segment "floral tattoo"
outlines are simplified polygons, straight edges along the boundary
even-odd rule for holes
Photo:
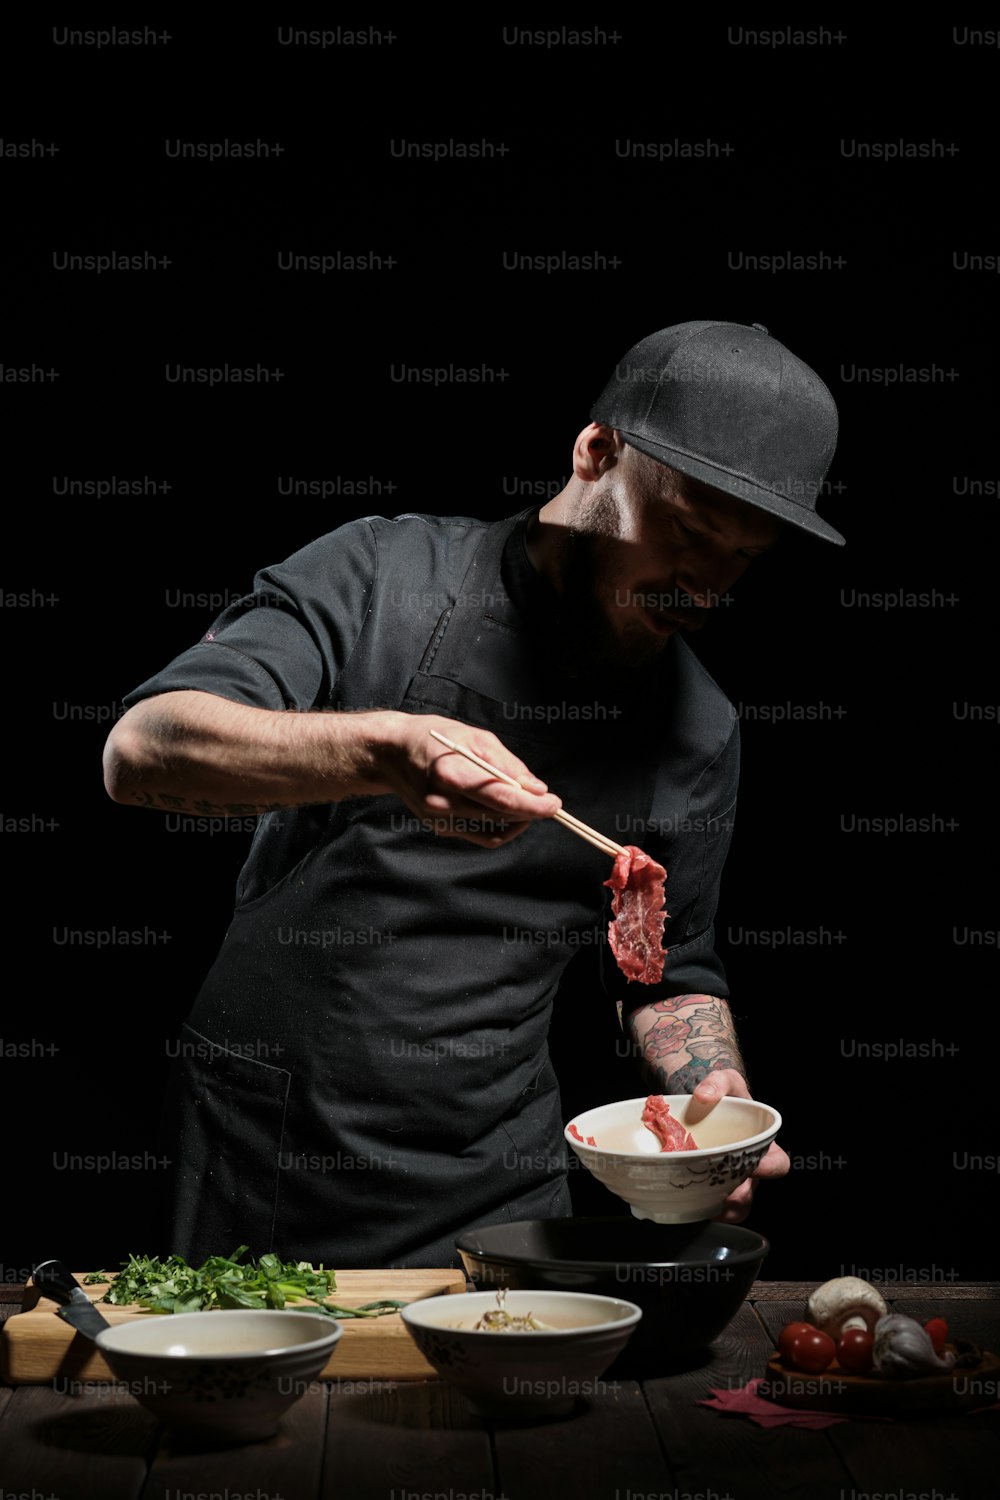
[[[655,1002],[634,1013],[628,1020],[631,1035],[658,1091],[667,1094],[689,1093],[711,1072],[718,1069],[732,1069],[745,1076],[729,1008],[725,1000],[710,995],[694,994],[673,997]]]

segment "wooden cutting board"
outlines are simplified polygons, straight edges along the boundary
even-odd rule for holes
[[[0,1335],[0,1380],[9,1385],[64,1383],[69,1392],[77,1382],[114,1382],[115,1377],[95,1344],[63,1321],[56,1313],[56,1304],[30,1287],[26,1288],[24,1310],[8,1318]],[[343,1320],[343,1334],[319,1378],[346,1381],[381,1379],[389,1380],[438,1378],[435,1369],[422,1356],[397,1311],[374,1319]],[[465,1273],[457,1269],[337,1270],[337,1289],[329,1300],[343,1306],[355,1306],[385,1298],[414,1300],[440,1294],[465,1294]],[[156,1315],[134,1306],[121,1308],[102,1303],[100,1310],[110,1324]],[[104,1284],[84,1287],[91,1300],[98,1303],[108,1287]],[[74,1273],[82,1284],[84,1273]],[[225,1316],[216,1311],[205,1316]]]

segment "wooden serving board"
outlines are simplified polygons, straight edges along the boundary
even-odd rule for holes
[[[767,1374],[758,1393],[782,1406],[848,1414],[908,1417],[922,1413],[944,1413],[990,1406],[1000,1400],[1000,1356],[985,1350],[977,1367],[908,1379],[891,1379],[842,1371],[836,1363],[815,1375],[786,1365],[778,1353],[768,1359]]]
[[[0,1335],[0,1380],[9,1385],[46,1384],[58,1379],[68,1382],[114,1382],[115,1377],[95,1344],[56,1315],[57,1304],[28,1286],[22,1311],[8,1318]],[[413,1379],[437,1378],[437,1373],[420,1352],[397,1311],[377,1318],[342,1321],[343,1334],[319,1378],[332,1380]],[[337,1288],[329,1300],[347,1308],[385,1298],[414,1300],[440,1294],[465,1294],[465,1273],[457,1269],[337,1270]],[[119,1307],[101,1303],[100,1310],[110,1324],[167,1315],[149,1313],[135,1305]],[[107,1283],[83,1288],[96,1304],[107,1289]],[[85,1273],[74,1273],[82,1284]]]

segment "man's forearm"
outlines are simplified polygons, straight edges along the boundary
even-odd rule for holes
[[[644,1064],[650,1071],[657,1091],[666,1094],[691,1093],[708,1074],[717,1069],[732,1069],[745,1076],[732,1018],[727,1002],[721,998],[703,994],[687,994],[653,1002],[632,1014],[628,1022],[629,1031]]]
[[[134,706],[114,727],[104,752],[105,787],[114,801],[148,808],[224,816],[255,815],[278,809],[336,803],[350,797],[396,795],[427,829],[493,849],[521,835],[533,821],[552,817],[561,803],[491,732],[438,715],[385,710],[353,712],[269,710],[243,705],[204,691],[184,690],[155,696]],[[488,775],[432,738],[435,729],[462,742],[514,781]]]
[[[271,711],[239,704],[212,694],[182,690],[138,703],[118,722],[108,740],[104,756],[106,789],[115,800],[141,806],[228,815],[257,814],[276,808],[335,802],[346,796],[387,791],[376,768],[387,721],[400,715],[377,712],[360,714]]]

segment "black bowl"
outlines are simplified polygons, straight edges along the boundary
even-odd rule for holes
[[[570,1290],[625,1298],[642,1307],[643,1317],[614,1369],[616,1373],[651,1374],[692,1361],[722,1332],[744,1302],[770,1248],[764,1236],[741,1226],[708,1221],[672,1226],[620,1216],[519,1221],[467,1231],[456,1243],[467,1274],[480,1290],[503,1286],[518,1289]]]

